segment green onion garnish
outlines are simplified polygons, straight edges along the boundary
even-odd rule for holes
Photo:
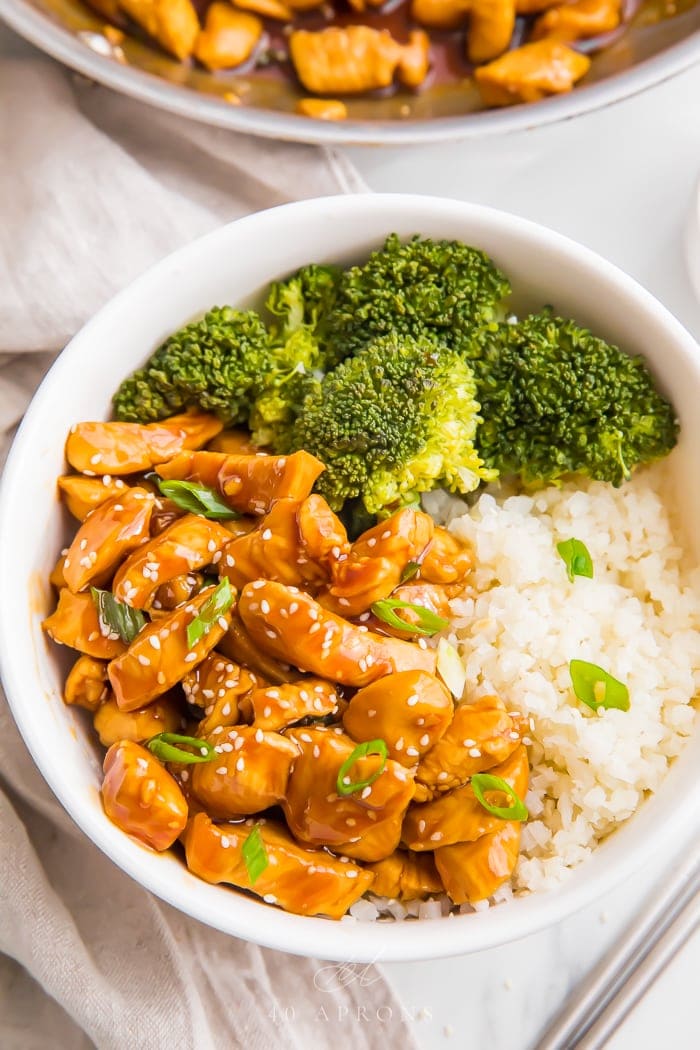
[[[250,882],[252,886],[269,864],[267,852],[261,834],[260,825],[256,824],[242,845],[242,854],[247,870]]]
[[[111,592],[91,587],[90,592],[98,612],[98,616],[105,627],[109,628],[109,633],[117,633],[124,643],[130,644],[146,624],[146,618],[141,611],[117,600]]]
[[[165,732],[157,735],[147,741],[146,746],[160,761],[188,764],[208,762],[214,760],[217,756],[214,746],[204,740],[185,735]],[[174,746],[176,744],[182,744],[195,749],[197,753]]]
[[[417,634],[431,636],[448,627],[448,621],[423,606],[397,599],[388,598],[372,603],[371,610],[378,619],[392,627]],[[418,624],[409,624],[398,616],[395,611],[397,609],[409,609],[418,616]]]
[[[384,739],[376,739],[371,741],[359,744],[341,766],[338,772],[336,786],[338,795],[347,796],[374,783],[382,773],[386,765],[388,750]],[[380,756],[382,761],[378,769],[366,779],[358,782],[351,782],[348,774],[352,767],[359,759],[371,755]]]
[[[589,578],[593,578],[594,573],[592,560],[589,551],[583,542],[574,538],[557,543],[557,550],[566,565],[569,580],[573,583],[575,575]]]
[[[472,776],[470,782],[475,796],[483,808],[492,815],[496,816],[503,820],[526,821],[529,815],[527,808],[515,791],[503,778],[486,773],[477,773]],[[505,807],[496,806],[487,801],[483,793],[487,791],[498,791],[507,794],[512,800],[512,805]]]
[[[420,563],[415,561],[409,561],[402,572],[400,578],[400,582],[404,583],[416,576],[420,569]]]
[[[574,659],[570,661],[569,669],[574,692],[578,699],[594,710],[602,707],[608,709],[616,708],[625,711],[629,710],[630,704],[628,687],[623,683],[616,679],[596,664],[581,660]]]
[[[229,610],[233,602],[234,592],[227,577],[223,577],[209,598],[202,606],[198,614],[187,626],[187,639],[189,648],[192,649],[203,637],[207,635],[218,618]]]
[[[221,500],[218,494],[214,489],[197,483],[180,480],[163,480],[156,474],[152,472],[145,476],[157,485],[162,495],[168,498],[180,508],[208,519],[229,520],[239,519],[241,515]]]

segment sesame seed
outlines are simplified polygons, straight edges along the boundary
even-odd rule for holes
[[[427,643],[425,639],[426,638],[419,638],[418,641],[418,645],[420,649],[426,650],[427,648]]]
[[[124,510],[124,508],[122,504],[119,503],[114,505],[113,510],[116,512],[120,512]]]
[[[231,705],[227,702],[222,708],[221,713],[223,717],[228,717],[231,713]]]
[[[272,712],[272,710],[271,706],[267,705],[263,710],[263,715],[265,718],[269,718]]]
[[[277,636],[275,631],[271,629],[266,629],[264,633],[268,636],[267,637],[274,640]]]
[[[516,741],[519,740],[519,736],[518,732],[514,731],[510,731],[508,735],[510,740]]]
[[[221,559],[222,555],[222,551],[216,551],[213,555],[212,559],[212,563],[216,565],[217,564],[218,564]]]
[[[403,750],[404,746],[404,738],[400,737],[395,743],[394,747],[396,751],[400,751]]]
[[[226,631],[228,628],[228,622],[225,616],[222,615],[218,618],[217,623],[221,630]]]
[[[422,747],[427,747],[430,741],[430,736],[426,733],[420,738],[419,742]]]
[[[109,475],[104,475],[102,478],[102,482],[105,487],[109,486],[110,485],[112,481],[112,477]]]
[[[236,764],[236,770],[240,772],[244,770],[245,766],[245,762],[243,756],[242,756],[237,759]]]
[[[251,585],[253,590],[258,590],[265,587],[267,581],[263,580],[255,580]]]
[[[367,546],[371,548],[375,546],[377,541],[376,538],[372,537],[367,542]]]
[[[480,749],[476,747],[469,749],[468,753],[470,757],[475,758],[480,758],[482,753]]]
[[[266,903],[273,904],[277,903],[277,898],[272,894],[264,894],[263,899]]]
[[[97,452],[90,457],[90,462],[92,465],[96,465],[101,462],[102,458],[101,453]]]
[[[217,547],[216,542],[212,539],[210,539],[207,544],[207,548],[208,552],[213,553],[215,552]]]
[[[149,643],[154,650],[160,650],[161,646],[159,637],[156,635],[151,635],[149,638]]]
[[[262,613],[266,615],[270,613],[270,606],[269,602],[265,599],[263,599],[260,604],[260,608]]]
[[[272,537],[272,533],[271,529],[267,528],[262,531],[262,541],[269,541]]]
[[[358,873],[357,869],[350,869],[346,871],[346,876],[349,878],[356,878],[358,877]],[[349,824],[350,822],[351,821],[346,822]]]
[[[308,743],[312,743],[312,739],[310,735],[307,733],[301,733],[300,738],[303,742]],[[348,783],[350,782],[348,778]]]
[[[220,844],[222,848],[227,849],[230,845],[230,841],[228,837],[224,835],[221,835],[220,840]]]
[[[414,694],[407,698],[407,706],[411,707],[415,706],[418,702],[419,698],[418,696]]]
[[[321,629],[321,623],[316,622],[311,625],[308,631],[309,635],[313,634],[317,632]]]
[[[430,835],[430,840],[433,841],[440,841],[443,837],[443,833],[439,831],[436,831]]]
[[[227,566],[230,567],[234,567],[235,565],[235,560],[233,556],[227,553],[225,561]]]
[[[158,684],[165,684],[166,680],[165,672],[161,671],[160,670],[157,674],[157,680]]]
[[[150,659],[146,656],[142,654],[138,654],[137,658],[139,663],[143,666],[150,666]]]
[[[80,550],[85,550],[87,546],[87,539],[83,538],[80,543]]]
[[[351,604],[349,600],[343,597],[338,598],[339,605],[340,605],[344,607],[349,607]]]
[[[90,558],[87,556],[85,556],[79,560],[79,564],[88,569],[91,565]]]
[[[371,793],[371,786],[366,786],[362,791],[360,797],[363,799],[368,798]]]
[[[425,830],[426,826],[426,822],[424,819],[420,819],[418,823],[418,830],[419,834],[423,834]]]
[[[262,743],[264,739],[264,734],[262,729],[258,728],[255,733],[255,741],[258,743]]]
[[[375,709],[369,709],[367,712],[367,716],[371,718],[376,716],[376,712],[377,713]]]
[[[197,659],[197,654],[194,652],[188,652],[184,658],[184,663],[191,663]]]
[[[220,745],[218,749],[222,752],[229,753],[233,751],[233,746],[230,742],[225,742]]]
[[[189,778],[189,771],[187,770],[183,770],[180,775],[183,782],[187,782]]]
[[[352,827],[356,826],[356,820],[353,818],[346,818],[345,822],[347,826]]]
[[[92,477],[96,477],[95,472],[88,469],[84,469],[82,472],[85,476]]]
[[[216,769],[216,773],[219,775],[226,775],[228,771],[226,766],[221,766]]]
[[[419,757],[419,751],[414,747],[410,746],[406,750],[407,756],[412,757]]]
[[[289,607],[289,614],[292,615],[298,611],[299,607],[299,603],[297,602],[292,602]]]
[[[438,773],[438,777],[436,778],[440,781],[443,781],[447,779],[449,775],[447,771],[443,770]]]
[[[463,746],[467,748],[474,747],[476,743],[474,739],[468,738],[467,738],[463,740]]]

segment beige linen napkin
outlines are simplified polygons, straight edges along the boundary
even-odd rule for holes
[[[150,896],[122,873],[77,830],[46,787],[18,735],[4,699],[0,695],[0,954],[0,1048],[11,1050],[97,1047],[118,1050],[181,1050],[355,1047],[365,1050],[412,1045],[412,1037],[390,988],[376,967],[315,978],[323,963],[264,950],[210,930]],[[81,81],[48,61],[30,60],[0,64],[0,441],[3,448],[49,362],[72,333],[114,292],[160,256],[222,222],[258,208],[301,197],[363,189],[360,179],[340,155],[303,146],[259,141],[193,125],[141,106]]]

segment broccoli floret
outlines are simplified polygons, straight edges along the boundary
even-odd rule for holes
[[[474,448],[474,437],[479,419],[473,374],[468,364],[456,353],[424,337],[399,336],[393,332],[340,364],[312,386],[293,429],[292,447],[312,452],[327,466],[316,487],[336,511],[349,499],[360,497],[368,513],[384,515],[418,499],[420,494],[438,486],[464,493],[475,489],[482,478],[490,478]]]
[[[261,446],[271,446],[278,453],[290,452],[292,426],[313,380],[336,363],[336,356],[325,351],[321,338],[328,310],[334,299],[340,271],[335,268],[312,264],[301,269],[289,279],[271,284],[265,306],[275,319],[270,326],[270,364],[264,380],[262,391],[255,399],[250,413],[249,424],[254,441]]]
[[[312,264],[304,267],[287,280],[274,282],[270,287],[265,305],[276,320],[269,326],[272,339],[283,343],[295,332],[304,327],[309,330],[321,342],[328,313],[334,303],[341,271],[335,267]]]
[[[503,316],[503,301],[510,293],[510,283],[484,252],[456,241],[434,241],[416,236],[404,244],[395,233],[388,237],[383,249],[372,253],[367,262],[343,272],[334,305],[327,319],[324,337],[342,358],[357,351],[380,336],[395,332],[402,336],[426,336],[455,348],[471,336],[474,328]]]
[[[477,355],[471,362],[476,374],[478,396],[484,421],[477,434],[477,448],[487,465],[505,475],[519,475],[524,483],[535,486],[555,482],[566,474],[577,473],[620,485],[637,465],[665,456],[677,441],[678,424],[671,405],[659,394],[642,359],[626,355],[570,320],[560,318],[547,311],[530,316],[517,324],[503,325],[491,338],[480,342]]]
[[[201,320],[187,325],[169,337],[142,368],[122,383],[113,400],[116,419],[146,423],[162,419],[187,407],[196,407],[218,414],[228,425],[246,421],[250,404],[257,390],[261,389],[264,374],[270,367],[267,330],[259,316],[253,311],[243,312],[226,306],[209,310]]]

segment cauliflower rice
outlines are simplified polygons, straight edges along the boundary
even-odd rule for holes
[[[483,495],[469,511],[462,502],[439,492],[428,497],[426,509],[475,546],[476,562],[472,589],[451,603],[453,615],[448,639],[459,651],[467,670],[466,700],[493,692],[531,718],[531,787],[526,798],[531,820],[523,827],[521,855],[512,881],[515,893],[552,888],[589,855],[598,842],[633,814],[646,794],[656,790],[693,729],[695,713],[692,704],[700,687],[700,571],[687,569],[663,499],[662,481],[667,465],[641,471],[620,489],[595,481],[548,488],[531,496]],[[629,711],[599,709],[596,713],[577,700],[571,688],[569,661],[577,657],[600,665],[629,686],[631,705]],[[578,576],[570,583],[555,543],[573,536],[585,542],[594,563],[594,579]]]

